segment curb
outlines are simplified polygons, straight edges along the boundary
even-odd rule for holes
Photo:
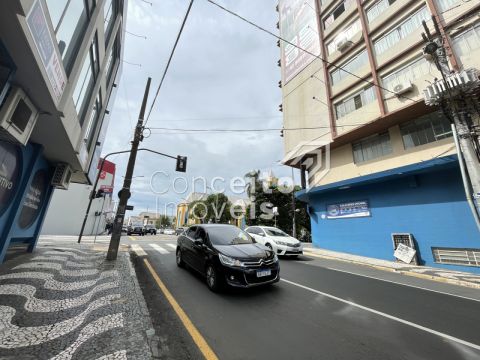
[[[308,253],[306,255],[322,258],[331,259],[345,262],[360,265],[367,266],[378,270],[391,272],[408,276],[424,279],[430,280],[438,282],[445,283],[467,287],[476,289],[480,289],[480,284],[470,282],[461,280],[450,279],[438,276],[418,273],[406,270],[397,270],[393,268],[388,267],[379,265],[375,265],[359,261],[351,260],[338,257],[320,254],[304,249],[304,253]]]

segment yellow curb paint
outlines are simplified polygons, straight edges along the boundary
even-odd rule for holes
[[[218,360],[218,358],[208,344],[204,338],[197,329],[187,315],[161,280],[147,259],[144,259],[144,262],[158,286],[163,293],[175,312],[182,322],[186,329],[201,352],[206,360]]]
[[[136,238],[132,236],[128,236],[130,240],[135,241],[136,239]]]
[[[366,266],[377,269],[378,270],[392,272],[404,275],[418,278],[425,279],[438,282],[451,284],[471,288],[480,289],[480,284],[472,283],[463,280],[447,279],[440,277],[432,275],[422,274],[414,272],[402,270],[396,270],[392,268],[369,264],[352,260],[344,259],[336,257],[325,255],[321,255],[308,251],[304,251],[305,255],[319,258],[330,259]]]

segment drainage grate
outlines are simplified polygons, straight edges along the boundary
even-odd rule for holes
[[[480,266],[480,249],[472,249],[450,248],[442,248],[432,247],[432,251],[435,262],[445,264],[449,264],[471,266]]]

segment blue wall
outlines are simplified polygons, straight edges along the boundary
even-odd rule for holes
[[[420,260],[423,265],[480,273],[480,267],[442,265],[434,262],[430,247],[480,248],[480,235],[465,197],[459,169],[455,166],[446,169],[402,177],[398,177],[392,180],[347,189],[315,194],[311,194],[309,204],[313,208],[311,213],[312,235],[315,246],[331,250],[394,261],[391,233],[399,232],[412,233],[417,243]],[[370,217],[344,219],[321,219],[326,213],[326,205],[354,201],[368,199],[371,213]]]

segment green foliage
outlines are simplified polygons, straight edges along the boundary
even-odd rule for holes
[[[155,226],[158,228],[171,226],[172,225],[171,220],[168,216],[164,215],[160,215],[160,218],[155,221]]]
[[[202,223],[228,223],[232,218],[230,212],[231,202],[229,201],[227,196],[222,193],[216,193],[208,196],[206,200],[201,200],[195,201],[189,204],[189,218],[198,220]]]

